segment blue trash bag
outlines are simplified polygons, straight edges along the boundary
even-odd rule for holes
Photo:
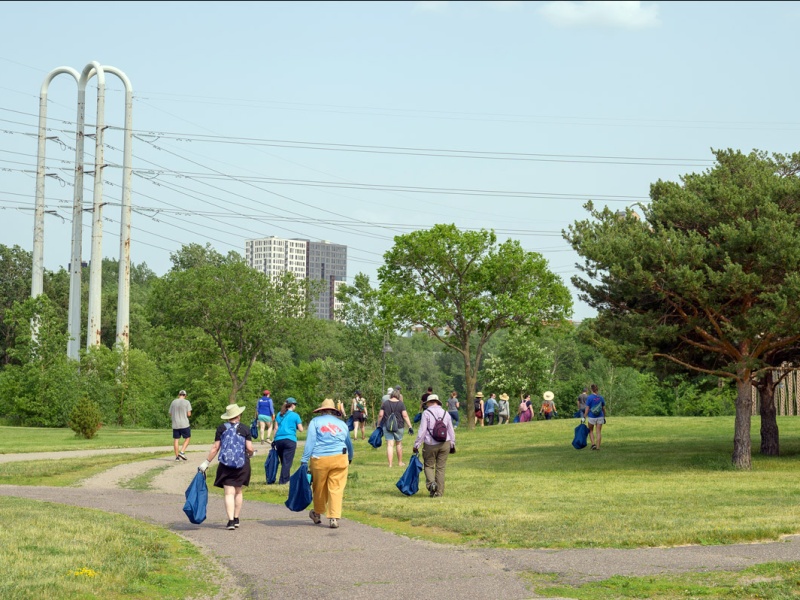
[[[520,421],[520,417],[518,414],[513,420],[512,422],[515,423],[519,423]]]
[[[589,429],[585,423],[581,422],[575,429],[575,433],[574,438],[572,442],[572,446],[577,450],[585,448],[587,445],[587,438],[589,434]]]
[[[419,479],[420,473],[423,469],[423,465],[415,453],[411,458],[405,471],[398,481],[396,485],[400,492],[408,496],[414,495],[419,490]]]
[[[192,524],[200,524],[206,519],[206,515],[208,498],[208,491],[205,474],[198,469],[197,473],[185,493],[186,500],[183,509]]]
[[[286,507],[295,512],[300,512],[306,509],[313,500],[313,498],[307,464],[302,462],[300,466],[290,478],[288,498],[285,503]]]
[[[372,447],[377,449],[382,445],[383,431],[381,427],[376,427],[376,428],[369,438],[368,442]]]
[[[413,418],[413,422],[415,423],[419,423],[421,420],[422,413],[416,413],[414,417]]]
[[[258,419],[256,418],[251,422],[250,426],[250,430],[251,438],[254,440],[258,439],[259,435]]]
[[[353,415],[349,416],[346,422],[347,422],[348,430],[353,432],[354,428],[354,420]]]
[[[265,473],[267,486],[275,483],[277,476],[279,460],[278,453],[273,443],[273,445],[265,461]]]

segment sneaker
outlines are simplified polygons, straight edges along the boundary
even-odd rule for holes
[[[179,462],[181,460],[179,456],[177,456],[174,458],[176,459],[174,460]]]
[[[596,445],[593,444],[591,447],[591,450],[596,450],[598,449]]]
[[[236,516],[233,520],[234,528],[239,528],[240,523],[239,518],[236,518]]]
[[[428,488],[430,497],[434,497],[436,493],[437,489],[437,486],[435,480],[433,483],[432,481]]]
[[[339,527],[338,519],[336,519],[332,518],[331,520],[330,518],[330,522],[329,526],[334,529]]]
[[[309,516],[314,523],[315,524],[320,524],[321,522],[321,518],[319,514],[317,513],[312,509],[309,513]]]
[[[234,520],[229,520],[227,523],[226,529],[229,530],[234,530],[236,526]]]
[[[185,456],[184,452],[180,452],[178,456],[179,459],[184,461],[188,461],[187,457]]]

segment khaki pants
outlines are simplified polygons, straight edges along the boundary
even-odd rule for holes
[[[424,444],[422,453],[423,457],[424,470],[426,481],[426,486],[430,489],[430,482],[435,481],[437,489],[435,496],[442,496],[444,492],[446,463],[450,449],[450,442],[445,442],[433,445]]]
[[[309,469],[312,475],[312,487],[314,510],[318,514],[326,516],[330,519],[337,519],[341,518],[344,490],[347,482],[348,472],[348,454],[336,455],[316,458],[312,457],[309,463]]]

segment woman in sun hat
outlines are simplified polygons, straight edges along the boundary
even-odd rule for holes
[[[412,452],[417,455],[420,446],[423,445],[423,461],[426,484],[430,497],[439,497],[444,494],[446,465],[448,454],[455,453],[455,436],[451,416],[444,409],[438,395],[430,394],[426,399],[416,440]],[[434,428],[439,420],[443,422],[447,430],[446,440],[442,441],[434,439]]]
[[[312,412],[316,415],[309,424],[307,437],[301,463],[307,464],[312,477],[313,508],[308,515],[315,524],[319,524],[323,515],[328,516],[330,528],[338,528],[342,511],[343,495],[348,475],[348,466],[353,457],[353,448],[347,425],[342,419],[343,415],[336,407],[333,399],[325,399],[319,407]]]
[[[552,391],[546,391],[543,395],[543,403],[540,409],[539,414],[544,416],[545,420],[549,420],[558,414],[555,405],[553,401],[554,395]]]
[[[281,465],[281,471],[278,484],[289,484],[290,474],[297,446],[297,431],[304,431],[300,416],[296,412],[297,401],[292,397],[288,397],[276,418],[277,427],[273,444],[277,451]]]
[[[509,398],[508,394],[502,393],[499,398],[498,405],[498,424],[508,424],[510,415]]]
[[[481,426],[484,426],[483,413],[484,408],[483,393],[479,391],[476,393],[474,401],[474,415],[475,419],[474,426],[478,426],[479,421]]]
[[[243,493],[242,488],[249,485],[251,473],[250,458],[254,453],[249,427],[241,423],[241,414],[247,409],[236,404],[231,404],[226,407],[226,412],[220,417],[224,422],[216,430],[214,443],[205,461],[200,465],[199,470],[205,472],[209,465],[222,449],[224,450],[217,469],[214,486],[223,488],[225,508],[228,518],[227,529],[232,530],[239,527],[239,519],[243,501]],[[243,465],[239,468],[223,462],[230,463],[243,459]],[[221,447],[225,442],[225,449]]]

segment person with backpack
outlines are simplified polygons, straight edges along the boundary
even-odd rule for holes
[[[452,391],[450,397],[447,401],[447,410],[451,417],[453,424],[454,429],[457,428],[460,422],[460,412],[459,414],[460,403],[457,396],[458,396],[456,391]]]
[[[219,461],[214,486],[223,488],[225,509],[228,519],[226,527],[229,531],[239,527],[239,520],[243,502],[243,487],[249,485],[251,474],[250,457],[255,453],[249,428],[241,423],[241,414],[247,409],[236,404],[229,404],[221,418],[225,422],[218,427],[215,433],[215,440],[207,457],[199,467],[199,471],[205,473],[213,459],[219,455]]]
[[[475,396],[474,403],[474,411],[475,419],[474,426],[477,426],[479,422],[481,426],[484,426],[483,415],[484,408],[483,393],[479,391]]]
[[[441,402],[436,394],[431,394],[427,397],[413,451],[417,455],[420,446],[423,446],[423,461],[426,484],[430,497],[443,497],[445,486],[445,473],[448,454],[455,453],[455,436],[451,416],[444,409]]]
[[[544,416],[545,420],[551,420],[555,416],[557,416],[557,411],[555,405],[553,401],[554,395],[552,391],[546,391],[543,395],[543,403],[540,409],[539,414]]]
[[[407,425],[409,435],[413,434],[413,428],[398,387],[391,392],[389,400],[383,402],[378,415],[378,422],[383,430],[384,437],[387,443],[387,450],[388,462],[390,469],[393,465],[393,459],[396,451],[399,466],[406,466],[402,461],[402,450],[403,424]]]
[[[262,397],[258,400],[256,408],[256,416],[259,423],[261,444],[270,443],[273,430],[273,424],[275,412],[273,401],[269,390],[264,390]],[[265,437],[265,430],[266,432],[266,440]]]
[[[496,393],[492,393],[489,398],[485,403],[485,413],[484,418],[486,425],[494,425],[495,419],[495,412],[497,408],[498,404],[496,398]]]
[[[276,417],[276,430],[273,444],[278,454],[281,465],[280,477],[278,481],[278,485],[289,484],[291,470],[297,446],[297,431],[304,431],[300,416],[296,412],[297,400],[289,396]]]
[[[519,422],[530,422],[533,418],[533,413],[532,402],[530,397],[530,393],[526,393],[522,395],[522,400],[518,408]]]
[[[605,424],[605,417],[607,410],[604,398],[598,394],[598,388],[596,384],[591,384],[591,393],[586,400],[586,408],[583,416],[587,419],[592,450],[600,450],[602,425]]]
[[[351,414],[353,418],[354,427],[353,434],[353,440],[357,440],[359,428],[361,429],[361,437],[362,441],[366,439],[365,430],[366,420],[368,415],[366,402],[360,391],[357,390],[351,404]]]
[[[315,524],[320,524],[323,515],[327,516],[330,528],[338,528],[342,510],[344,492],[347,482],[349,466],[354,452],[347,425],[343,420],[344,415],[338,410],[332,399],[325,399],[319,408],[312,411],[316,416],[310,421],[301,464],[307,464],[311,479],[313,502],[313,508],[308,515]]]

